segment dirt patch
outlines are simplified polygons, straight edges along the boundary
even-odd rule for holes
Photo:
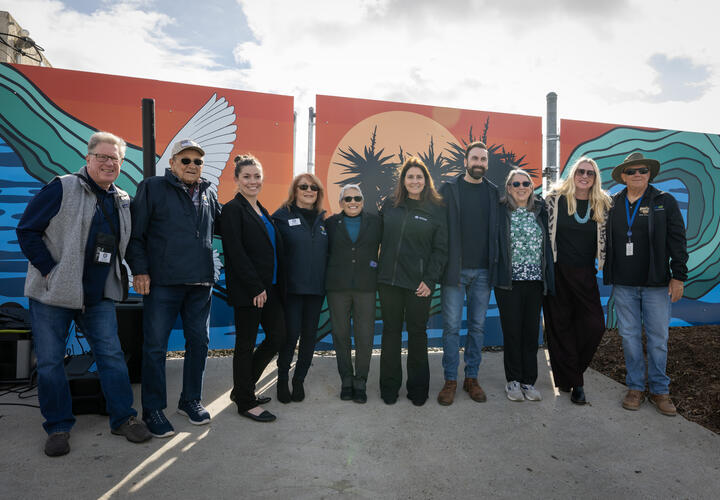
[[[720,434],[720,325],[705,325],[690,327],[671,327],[669,334],[667,373],[671,380],[670,392],[679,413],[686,418]],[[590,367],[620,383],[625,383],[626,372],[621,340],[617,330],[607,330]]]

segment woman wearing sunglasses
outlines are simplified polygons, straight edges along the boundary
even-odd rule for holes
[[[552,255],[549,243],[546,206],[542,199],[533,195],[533,185],[529,174],[520,168],[510,171],[505,183],[505,195],[501,203],[506,210],[501,210],[499,236],[498,277],[495,292],[504,340],[504,363],[506,379],[506,395],[512,401],[538,401],[543,398],[534,385],[537,379],[537,355],[541,305],[544,295],[554,293]]]
[[[366,386],[372,350],[376,307],[376,288],[379,247],[382,235],[381,221],[377,215],[365,212],[363,195],[359,186],[354,184],[348,184],[342,187],[339,200],[342,212],[331,216],[326,223],[329,241],[329,257],[327,269],[326,284],[328,306],[332,323],[332,335],[341,383],[340,399],[363,403],[367,401]],[[351,317],[356,349],[354,370],[351,355]]]
[[[328,240],[322,207],[324,189],[319,179],[314,174],[304,173],[295,177],[290,187],[288,199],[272,216],[283,238],[287,280],[287,292],[285,308],[285,316],[287,336],[284,347],[280,350],[278,361],[277,397],[281,403],[301,402],[305,398],[304,381],[313,358],[320,313],[325,293],[325,275],[327,262]],[[299,339],[299,348],[297,361],[292,380],[292,394],[289,389],[289,370]]]
[[[263,185],[263,172],[261,163],[252,155],[235,156],[235,167],[234,176],[238,191],[235,197],[223,207],[221,215],[221,230],[225,263],[228,303],[234,308],[235,334],[235,346],[233,360],[233,387],[231,398],[236,404],[241,415],[259,422],[271,422],[277,417],[259,405],[269,402],[269,397],[256,398],[255,391],[257,381],[272,358],[284,346],[285,334],[284,314],[282,302],[283,290],[282,254],[283,248],[281,236],[267,211],[257,199]],[[259,324],[263,327],[265,338],[259,346],[255,348]]]
[[[571,392],[571,402],[578,404],[586,404],[583,375],[589,365],[605,330],[605,323],[596,276],[595,259],[602,270],[604,259],[605,220],[611,203],[610,198],[602,189],[599,170],[595,160],[584,157],[577,160],[572,166],[567,177],[553,188],[545,199],[548,206],[550,239],[553,253],[556,295],[545,297],[544,312],[547,341],[555,385],[563,392]]]
[[[427,168],[418,157],[410,157],[403,163],[394,195],[386,200],[381,208],[380,215],[383,220],[383,229],[378,280],[383,324],[380,377],[381,396],[386,404],[395,404],[402,381],[401,349],[403,322],[407,325],[408,339],[407,378],[407,396],[415,406],[422,406],[428,398],[429,378],[426,325],[428,320],[432,294],[436,284],[441,278],[447,258],[448,240],[446,211],[441,197],[435,189]]]

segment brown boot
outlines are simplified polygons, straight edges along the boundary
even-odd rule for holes
[[[669,394],[650,394],[648,399],[652,404],[656,406],[658,412],[664,415],[669,416],[676,416],[677,412],[676,408],[669,396]]]
[[[634,411],[639,409],[641,405],[645,398],[642,391],[634,390],[628,390],[622,402],[622,407],[628,410]]]
[[[437,399],[439,404],[444,406],[448,406],[452,404],[454,400],[455,394],[457,387],[457,381],[451,380],[446,380],[444,385],[442,389],[439,393]]]
[[[463,388],[467,393],[468,391],[470,398],[477,402],[485,402],[487,398],[485,393],[475,378],[465,378],[463,385]]]

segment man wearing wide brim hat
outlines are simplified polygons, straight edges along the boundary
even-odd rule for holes
[[[604,283],[613,285],[613,297],[619,332],[622,338],[627,372],[626,383],[628,390],[621,405],[627,410],[638,410],[645,398],[646,384],[649,390],[648,398],[662,415],[675,416],[677,411],[669,396],[669,378],[666,373],[668,331],[672,302],[678,301],[683,296],[683,283],[687,278],[687,252],[684,222],[676,200],[671,194],[661,191],[650,184],[660,171],[660,162],[646,157],[641,152],[634,152],[612,170],[612,179],[627,187],[613,196],[613,204],[608,215],[606,234],[606,261],[604,267]],[[643,351],[642,333],[644,326],[647,343],[647,364]]]

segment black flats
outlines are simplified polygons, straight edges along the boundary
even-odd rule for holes
[[[580,387],[573,387],[572,389],[570,398],[572,403],[580,405],[584,405],[587,403],[583,387],[579,386]]]
[[[268,411],[266,410],[261,413],[262,414],[256,415],[253,414],[248,411],[239,411],[239,414],[250,419],[258,422],[262,422],[266,423],[276,420],[276,416]]]
[[[340,394],[340,399],[344,401],[349,401],[353,399],[353,388],[351,387],[342,387]]]

